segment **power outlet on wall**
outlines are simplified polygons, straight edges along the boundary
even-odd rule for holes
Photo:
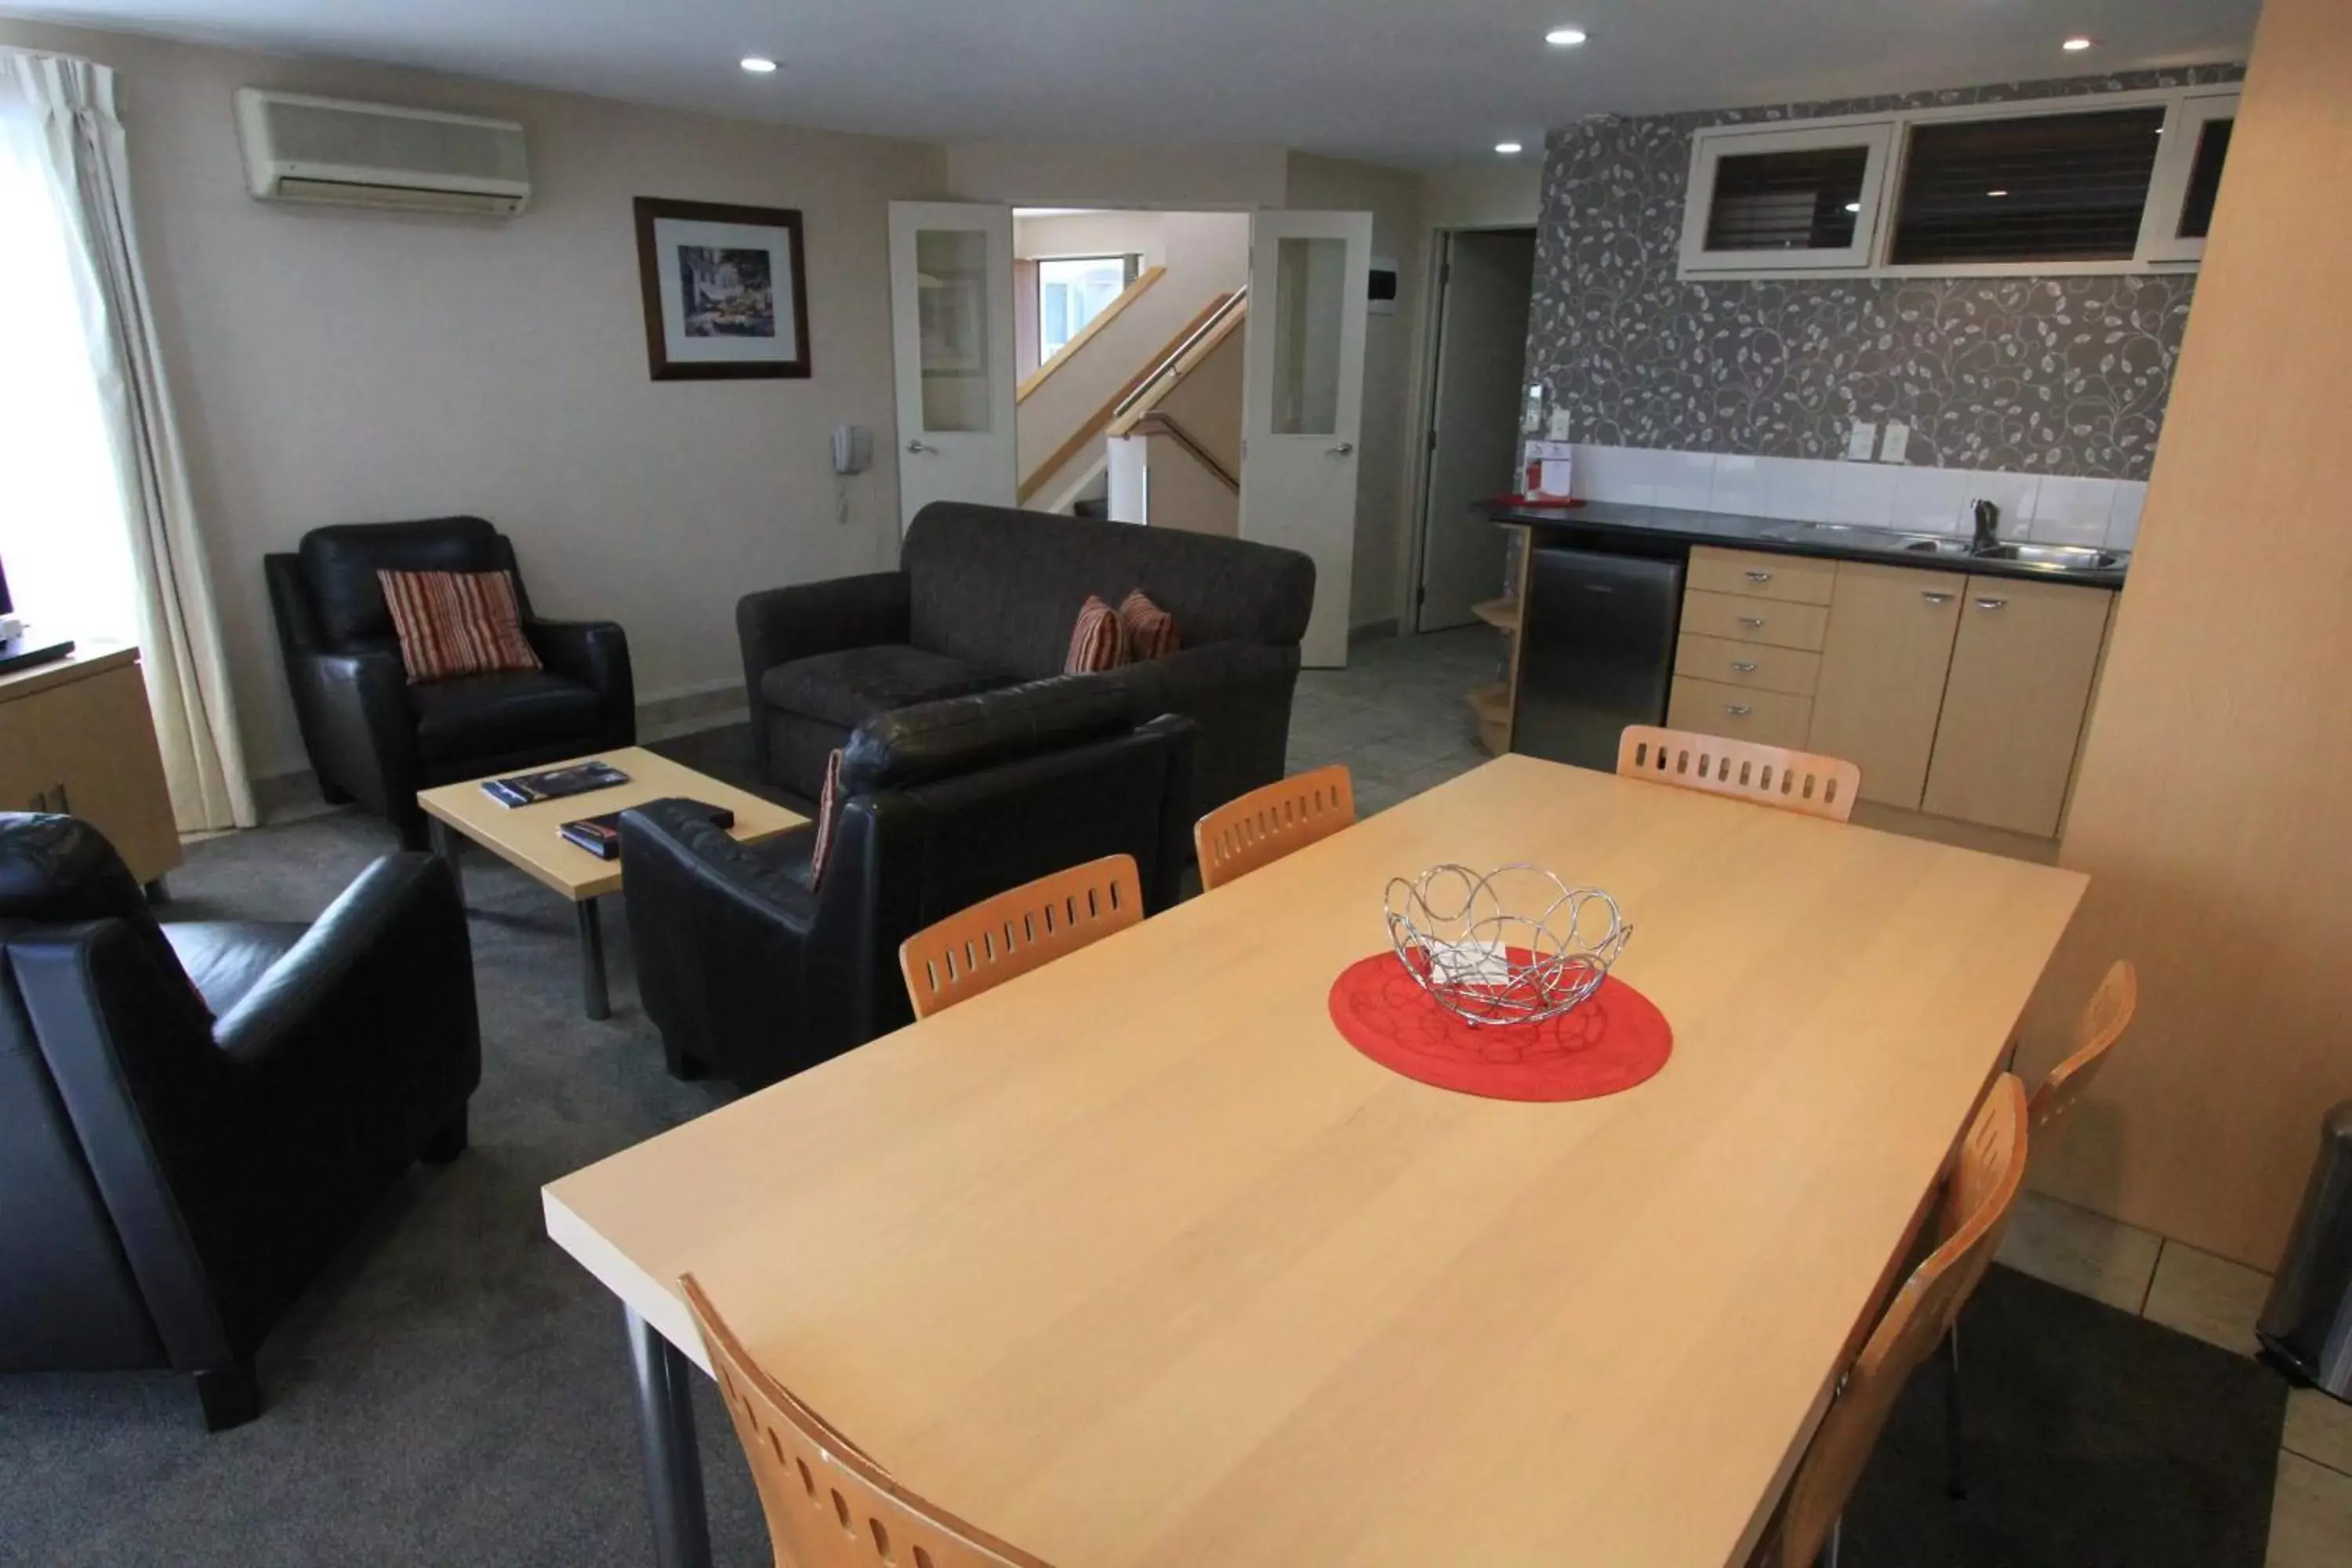
[[[1857,419],[1853,422],[1845,454],[1849,460],[1871,461],[1877,441],[1877,426],[1873,422]]]

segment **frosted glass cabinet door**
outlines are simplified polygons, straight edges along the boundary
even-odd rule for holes
[[[1016,489],[1011,211],[991,204],[892,203],[890,215],[893,324],[902,526],[931,500],[953,500],[1012,506]]]

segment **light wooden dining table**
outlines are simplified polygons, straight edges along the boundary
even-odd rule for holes
[[[1063,1568],[1551,1563],[1666,1568],[1741,1563],[1758,1538],[2086,884],[2080,874],[1522,757],[1508,755],[1080,952],[558,1181],[543,1194],[548,1231],[625,1307],[661,1563],[708,1559],[688,1384],[705,1355],[676,1286],[691,1271],[761,1363],[911,1489]],[[1328,988],[1347,963],[1385,947],[1384,887],[1438,863],[1533,863],[1614,894],[1635,930],[1616,972],[1661,1007],[1675,1036],[1664,1069],[1632,1090],[1578,1103],[1507,1103],[1423,1086],[1359,1055],[1328,1020]]]

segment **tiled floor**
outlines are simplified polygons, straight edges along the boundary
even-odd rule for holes
[[[1486,762],[1465,696],[1474,688],[1497,679],[1506,642],[1499,634],[1482,626],[1427,636],[1370,641],[1352,647],[1345,669],[1301,671],[1294,703],[1287,767],[1294,773],[1340,762],[1350,767],[1360,815],[1371,815]]]
[[[2045,1280],[2122,1308],[2240,1353],[2254,1353],[2254,1324],[2270,1286],[2268,1274],[2037,1194],[2026,1193],[2000,1254],[2002,1262]],[[2273,1507],[2268,1568],[2342,1568],[2352,1560],[2352,1406],[2306,1389],[2290,1396]]]

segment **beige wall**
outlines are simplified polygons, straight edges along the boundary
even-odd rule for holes
[[[2351,546],[2339,458],[2352,418],[2352,315],[2325,307],[2352,286],[2352,203],[2321,198],[2352,161],[2352,10],[2340,0],[2269,0],[2262,16],[2213,230],[2065,835],[2062,860],[2092,874],[2089,896],[2029,1022],[2024,1066],[2037,1073],[2063,1049],[2065,1022],[2114,956],[2136,959],[2144,983],[2142,1014],[2082,1109],[2035,1155],[2035,1182],[2060,1195],[2266,1269],[2277,1265],[2327,1105],[2352,1096],[2352,710],[2341,694],[2352,673]]]
[[[731,606],[749,588],[871,569],[895,548],[896,484],[887,457],[849,485],[850,523],[836,524],[827,434],[836,422],[867,425],[887,454],[894,429],[886,268],[887,200],[936,195],[944,185],[943,152],[925,145],[757,125],[380,68],[278,58],[0,20],[0,44],[94,57],[121,71],[137,215],[224,616],[253,772],[266,776],[304,767],[262,587],[259,559],[316,524],[478,511],[513,535],[536,603],[550,615],[612,616],[628,627],[642,699],[727,686],[740,679]],[[246,195],[230,95],[247,84],[513,117],[527,125],[536,190],[530,211],[507,223],[268,206]],[[805,221],[814,377],[804,382],[653,384],[647,370],[630,200],[638,195],[800,207]]]
[[[1424,225],[1431,229],[1534,226],[1538,220],[1541,205],[1542,159],[1538,152],[1529,152],[1515,161],[1489,166],[1432,171],[1423,176],[1422,214]]]
[[[1349,618],[1351,628],[1397,620],[1410,536],[1406,520],[1414,464],[1407,432],[1417,395],[1413,347],[1420,313],[1426,247],[1421,207],[1422,175],[1379,165],[1294,153],[1289,158],[1286,205],[1293,209],[1370,211],[1373,218],[1372,252],[1400,264],[1396,312],[1368,318],[1358,486],[1358,513]]]
[[[947,190],[956,199],[1040,205],[1234,209],[1284,205],[1286,175],[1286,153],[1280,148],[1255,146],[1188,146],[1162,143],[1056,142],[1044,143],[992,142],[952,144],[945,150]]]

